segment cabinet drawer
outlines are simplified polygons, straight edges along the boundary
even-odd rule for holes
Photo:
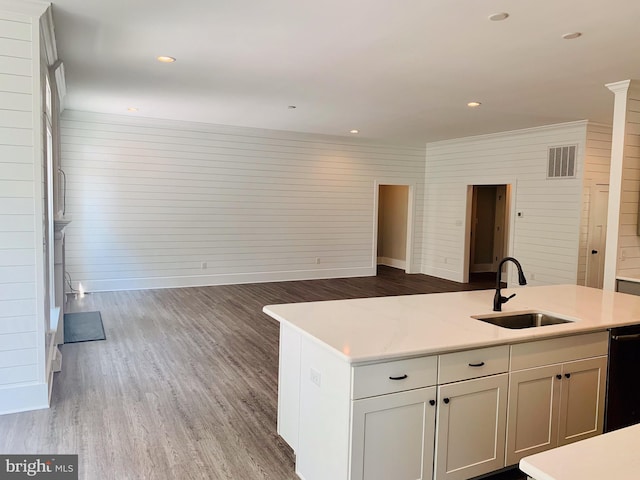
[[[358,399],[407,390],[435,385],[437,376],[437,356],[421,357],[353,367],[352,384],[352,399]]]
[[[441,384],[501,373],[508,371],[509,361],[509,345],[500,346],[459,352],[439,356],[439,368],[438,383]]]
[[[593,357],[607,355],[608,349],[608,332],[597,332],[588,334],[576,335],[513,345],[511,347],[511,370],[513,371]]]

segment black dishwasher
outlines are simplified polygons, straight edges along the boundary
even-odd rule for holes
[[[608,378],[604,430],[607,432],[635,424],[640,423],[640,325],[635,325],[611,329],[609,344]]]

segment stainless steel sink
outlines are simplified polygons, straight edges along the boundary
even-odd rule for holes
[[[572,322],[573,320],[559,317],[551,314],[540,312],[526,312],[500,315],[491,315],[473,316],[472,318],[504,328],[513,329],[520,329],[562,324]]]

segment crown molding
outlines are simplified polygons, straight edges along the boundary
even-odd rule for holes
[[[587,127],[585,126],[589,123],[587,119],[575,121],[544,125],[520,129],[497,132],[493,133],[469,136],[431,142],[426,143],[427,148],[441,145],[454,144],[462,142],[499,138],[516,134],[524,134],[554,130],[561,128],[566,128],[582,126]]]
[[[605,86],[614,93],[616,94],[621,93],[626,93],[628,90],[631,84],[631,80],[623,80],[625,81],[621,81],[607,84]]]
[[[64,70],[64,66],[58,56],[57,46],[55,34],[55,26],[53,20],[52,9],[48,8],[44,15],[41,18],[40,27],[40,31],[44,46],[44,51],[46,59],[46,64],[49,69],[50,76],[55,76],[55,84],[62,111],[64,98],[66,95],[66,84]]]

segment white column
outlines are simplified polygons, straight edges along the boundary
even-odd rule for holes
[[[637,136],[636,118],[638,114],[637,109],[637,102],[640,97],[640,83],[636,80],[627,80],[606,85],[615,95],[613,125],[610,177],[607,229],[604,274],[604,289],[612,291],[616,289],[616,279],[622,269],[632,276],[636,276],[636,272],[628,264],[624,264],[627,257],[626,243],[630,242],[640,244],[640,238],[634,233],[624,232],[622,228],[623,223],[628,227],[633,226],[627,221],[623,222],[621,215],[627,213],[623,206],[626,194],[626,210],[630,209],[634,201],[636,208],[638,203],[638,190],[635,185],[638,181],[633,175],[632,171],[636,169],[637,157],[630,149],[637,149],[629,136]],[[634,218],[634,224],[637,229],[637,219]],[[634,197],[630,203],[629,197]],[[620,241],[624,236],[625,242]]]

